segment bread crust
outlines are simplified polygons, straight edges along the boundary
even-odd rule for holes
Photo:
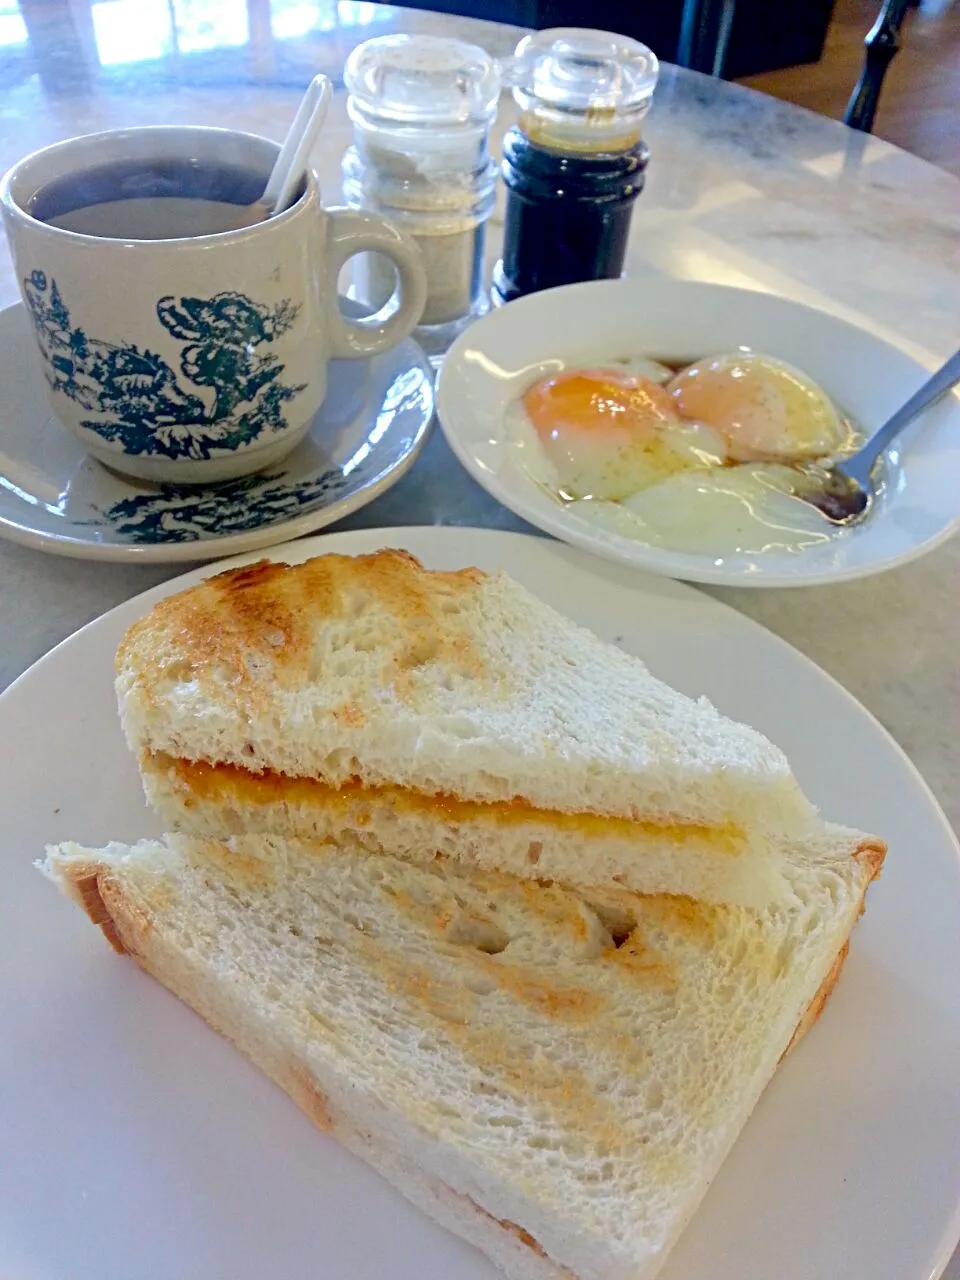
[[[780,1058],[780,1063],[786,1058],[818,1021],[838,983],[849,953],[850,943],[848,936],[816,994],[798,1024],[789,1043]],[[864,871],[864,876],[856,920],[862,916],[866,906],[866,897],[871,884],[880,876],[887,850],[886,844],[874,837],[864,837],[852,855]]]
[[[99,927],[113,949],[119,954],[125,954],[130,950],[121,937],[101,886],[107,874],[101,866],[93,863],[87,866],[74,864],[67,868],[61,882],[65,891],[86,913],[92,922]]]

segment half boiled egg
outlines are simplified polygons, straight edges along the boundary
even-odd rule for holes
[[[701,423],[681,421],[673,398],[663,387],[639,374],[621,369],[599,368],[566,371],[535,383],[508,411],[506,425],[515,429],[526,425],[534,431],[563,497],[620,500],[684,470],[707,470],[722,465],[726,454],[722,435]]]
[[[780,360],[754,352],[738,352],[707,357],[695,362],[671,379],[666,388],[680,417],[705,424],[722,435],[728,455],[736,461],[791,461],[821,457],[838,451],[846,442],[847,428],[827,394],[803,372]]]

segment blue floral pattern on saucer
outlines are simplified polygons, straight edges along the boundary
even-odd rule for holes
[[[139,542],[186,542],[253,530],[265,525],[287,520],[325,506],[347,486],[348,480],[341,470],[331,469],[306,482],[298,484],[285,483],[282,474],[255,475],[203,489],[166,485],[158,486],[156,492],[140,493],[124,498],[102,511],[103,523],[111,525],[117,534]]]
[[[209,558],[265,547],[321,528],[361,507],[391,486],[412,464],[428,438],[434,403],[433,373],[419,348],[411,339],[368,361],[331,361],[328,367],[328,395],[305,440],[280,464],[267,472],[211,486],[151,485],[115,474],[89,457],[50,412],[43,379],[50,373],[38,360],[32,326],[36,318],[19,305],[0,312],[0,535],[37,547],[83,557],[114,560],[130,557],[155,562]],[[341,299],[345,312],[361,315],[359,308]],[[43,296],[54,305],[52,285]]]

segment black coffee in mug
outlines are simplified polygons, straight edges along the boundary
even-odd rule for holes
[[[28,212],[36,219],[61,229],[92,236],[117,239],[162,240],[215,234],[262,220],[262,213],[246,211],[263,193],[268,174],[237,165],[160,158],[152,160],[132,160],[102,165],[62,176],[41,187],[28,203]]]

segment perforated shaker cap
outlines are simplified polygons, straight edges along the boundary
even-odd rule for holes
[[[402,127],[434,126],[487,127],[496,113],[501,81],[496,63],[482,48],[459,40],[421,35],[390,35],[372,39],[357,47],[347,59],[344,75],[351,116]]]
[[[532,140],[544,146],[578,150],[614,150],[629,147],[639,139],[658,79],[659,65],[655,54],[640,42],[615,33],[579,28],[553,28],[533,34],[520,41],[513,57],[502,61],[501,72],[521,109],[521,126]]]

